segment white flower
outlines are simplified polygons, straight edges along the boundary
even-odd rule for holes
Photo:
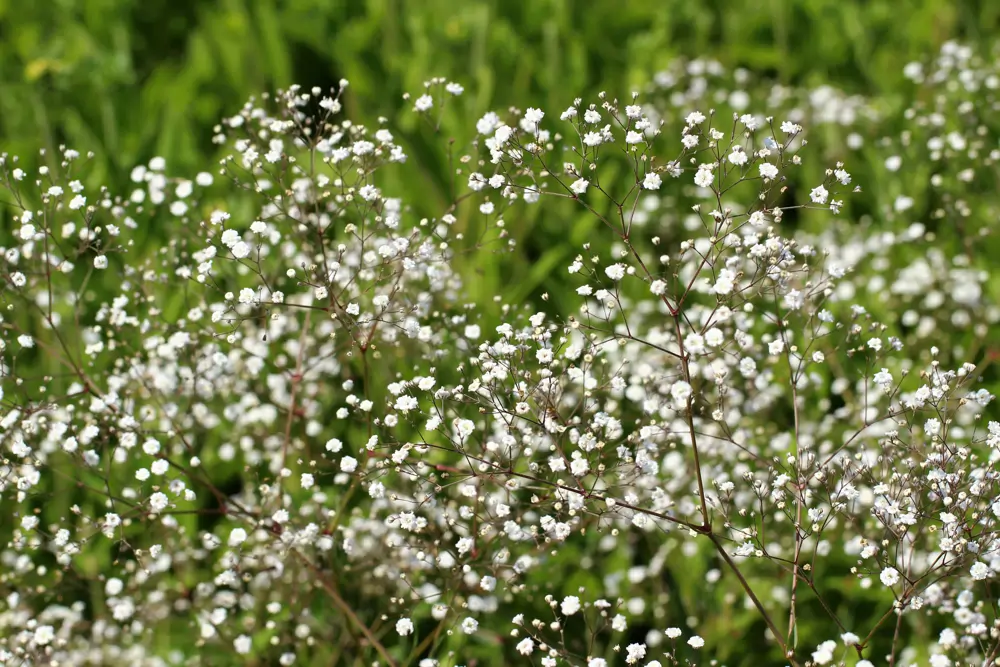
[[[433,105],[433,99],[429,94],[424,94],[417,99],[414,105],[415,110],[419,112],[423,112],[429,110]]]
[[[882,368],[880,372],[876,373],[873,378],[874,383],[880,386],[884,389],[888,388],[893,382],[893,377],[886,368]]]
[[[479,191],[485,188],[487,181],[483,175],[478,172],[474,172],[469,175],[468,184],[469,188],[474,191]]]
[[[662,181],[661,177],[656,172],[648,172],[643,181],[643,188],[649,190],[657,190],[661,187]]]
[[[727,158],[730,163],[737,166],[744,166],[748,161],[748,156],[739,146],[735,146]]]
[[[700,187],[707,188],[711,186],[714,180],[713,172],[710,168],[703,166],[697,170],[694,180],[696,185]]]
[[[700,334],[696,333],[691,333],[683,339],[685,350],[692,355],[700,355],[706,352],[704,337]]]
[[[985,580],[990,575],[990,569],[988,565],[980,561],[975,562],[970,569],[970,574],[974,580],[979,581]]]
[[[536,125],[542,120],[545,114],[541,110],[529,107],[525,110],[524,118],[529,122]]]
[[[466,617],[461,624],[462,631],[466,634],[473,634],[477,631],[478,627],[478,621],[470,617]]]
[[[608,266],[605,269],[605,273],[611,280],[618,281],[622,279],[626,272],[626,265],[619,263]]]
[[[249,245],[242,241],[239,241],[232,247],[231,252],[237,259],[241,259],[249,256],[251,249]]]
[[[688,639],[687,644],[696,649],[701,648],[705,645],[704,639],[699,636],[695,635]]]
[[[50,625],[41,625],[36,628],[33,635],[33,641],[40,646],[49,644],[55,637],[55,633],[53,627]]]
[[[880,574],[880,580],[884,586],[891,587],[900,581],[900,574],[894,567],[886,567]]]
[[[221,235],[220,240],[225,247],[232,248],[240,239],[240,235],[235,229],[226,229]]]
[[[533,640],[529,638],[525,638],[518,643],[515,648],[521,654],[526,656],[531,654],[534,649],[534,644]]]
[[[715,284],[714,283],[713,289],[716,294],[724,295],[732,292],[735,286],[734,282],[735,278],[735,274],[730,269],[721,269]]]
[[[155,512],[159,512],[166,508],[169,502],[168,498],[163,492],[156,492],[150,496],[149,501],[151,509]]]
[[[359,157],[365,155],[372,153],[375,149],[375,145],[369,141],[361,140],[356,142],[351,146],[351,150],[354,155]]]
[[[702,123],[706,119],[705,115],[696,111],[689,114],[685,119],[686,125],[691,126],[696,125]]]
[[[562,601],[560,606],[562,614],[568,616],[575,614],[581,609],[581,604],[579,598],[576,596],[567,596]]]
[[[508,142],[513,134],[513,129],[509,126],[501,124],[496,129],[494,133],[494,139],[496,147],[501,147]]]
[[[837,647],[836,642],[828,640],[820,644],[812,654],[813,662],[819,665],[825,665],[832,661],[835,658],[833,654]]]
[[[706,345],[713,348],[722,345],[725,339],[723,332],[718,327],[712,327],[705,333],[704,340]]]
[[[685,381],[681,380],[674,383],[671,388],[671,395],[676,403],[685,404],[690,397],[692,393],[691,385]]]
[[[587,180],[582,178],[579,178],[570,185],[571,191],[578,195],[581,195],[585,193],[589,184]]]
[[[108,258],[104,255],[99,255],[94,258],[93,264],[95,268],[100,270],[108,268]]]
[[[626,647],[626,663],[631,665],[636,663],[640,660],[645,657],[647,651],[645,644],[641,644],[635,643],[636,644],[631,644]]]
[[[339,467],[342,472],[351,473],[356,470],[358,465],[358,461],[354,457],[348,456],[344,456],[340,461]]]
[[[500,122],[499,117],[495,112],[487,112],[477,123],[477,132],[481,135],[487,135],[494,131],[494,130]]]
[[[401,618],[396,622],[395,626],[396,632],[401,636],[411,635],[414,631],[414,624],[410,618]]]
[[[246,635],[240,635],[234,640],[233,645],[237,654],[245,655],[250,653],[252,646],[252,641],[250,637]]]
[[[829,193],[823,185],[820,185],[810,191],[810,198],[813,203],[820,204],[825,204],[827,201]]]
[[[764,162],[759,165],[759,173],[762,179],[770,180],[776,178],[779,172],[776,166],[770,163]]]
[[[247,533],[245,529],[241,528],[234,528],[231,532],[228,539],[228,545],[231,547],[235,547],[240,545],[246,541],[247,537]]]

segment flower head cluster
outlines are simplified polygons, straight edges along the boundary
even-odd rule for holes
[[[55,168],[26,168],[12,155],[0,158],[0,182],[10,214],[0,242],[0,496],[2,507],[0,662],[165,664],[205,656],[272,655],[280,665],[335,662],[342,653],[380,664],[467,664],[488,644],[509,665],[674,665],[724,658],[729,635],[705,600],[752,608],[780,659],[793,664],[874,664],[871,646],[888,646],[893,655],[931,644],[931,664],[990,660],[1000,649],[989,585],[1000,568],[1000,418],[995,420],[987,333],[1000,317],[984,252],[940,241],[989,231],[975,188],[993,163],[996,135],[964,97],[993,94],[1000,70],[949,44],[928,73],[908,67],[912,79],[941,93],[903,113],[916,127],[901,138],[866,102],[828,90],[766,90],[768,115],[756,113],[752,94],[723,87],[720,67],[697,60],[662,73],[648,97],[576,99],[562,111],[531,107],[484,114],[454,159],[454,183],[440,212],[404,198],[397,172],[414,167],[389,127],[344,117],[344,81],[333,91],[295,87],[253,101],[217,126],[214,140],[228,152],[214,173],[174,177],[160,158],[133,170],[128,193],[83,184],[87,157],[62,148]],[[526,277],[518,229],[540,211],[551,221],[583,220],[557,232],[572,251]],[[811,125],[887,132],[867,155],[804,139]],[[462,86],[433,78],[409,105],[430,126]],[[898,191],[900,170],[911,163],[938,169],[923,193]],[[854,182],[868,158],[879,165],[874,195]],[[481,296],[493,268],[525,278]],[[198,639],[161,655],[161,646],[179,627]],[[866,199],[879,220],[852,217],[852,202]],[[849,614],[848,590],[874,612]],[[527,300],[521,285],[545,285]],[[713,107],[712,89],[729,109]]]

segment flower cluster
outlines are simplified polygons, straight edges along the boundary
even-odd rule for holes
[[[503,664],[664,666],[740,660],[731,643],[734,609],[755,619],[738,630],[766,642],[779,664],[982,664],[1000,655],[1000,620],[989,588],[1000,567],[1000,421],[994,420],[989,330],[999,319],[986,255],[972,238],[990,235],[991,203],[974,200],[983,179],[995,173],[996,131],[967,98],[998,88],[1000,68],[948,44],[929,72],[910,65],[907,76],[936,95],[894,115],[830,90],[765,90],[766,115],[756,113],[746,73],[736,72],[732,92],[715,63],[686,62],[661,75],[646,95],[573,100],[565,109],[512,109],[479,117],[461,148],[449,146],[454,195],[432,218],[404,196],[398,172],[415,167],[389,127],[344,116],[345,80],[333,91],[295,87],[251,101],[214,131],[227,154],[214,171],[174,177],[160,158],[132,170],[130,193],[89,184],[85,157],[66,147],[29,171],[13,155],[0,158],[5,212],[0,263],[0,536],[0,664],[219,664],[252,655],[269,664],[466,665],[501,658]],[[478,292],[476,271],[491,263],[522,275],[513,227],[534,209],[571,230],[548,290],[531,299]],[[408,104],[435,133],[461,85],[435,78]],[[806,143],[806,128],[830,124],[848,128],[847,138]],[[924,193],[907,192],[904,169],[928,170]]]

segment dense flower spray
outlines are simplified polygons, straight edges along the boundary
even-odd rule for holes
[[[907,75],[937,96],[901,112],[909,127],[901,136],[864,101],[832,91],[770,90],[766,116],[742,88],[711,98],[723,71],[699,60],[662,73],[648,91],[621,102],[603,94],[560,110],[512,109],[479,117],[466,143],[448,143],[452,198],[431,218],[399,192],[398,170],[416,168],[389,127],[343,118],[344,81],[334,91],[294,87],[251,102],[215,129],[227,154],[215,171],[179,178],[159,158],[133,170],[131,193],[84,186],[87,158],[66,147],[29,171],[12,155],[0,160],[6,219],[0,268],[0,495],[2,503],[0,662],[12,664],[216,664],[253,655],[270,664],[464,665],[481,655],[502,654],[505,665],[699,664],[734,655],[710,617],[722,607],[745,605],[759,621],[738,631],[764,636],[782,664],[912,664],[920,650],[933,665],[990,664],[1000,652],[1000,631],[991,586],[1000,562],[997,539],[1000,429],[984,377],[995,356],[987,335],[1000,316],[976,247],[949,257],[926,221],[911,219],[915,198],[890,188],[900,168],[929,169],[933,221],[963,221],[962,239],[990,233],[968,190],[996,171],[991,131],[964,97],[980,95],[993,105],[999,70],[948,44],[928,73],[912,65]],[[523,242],[510,231],[531,208],[543,208],[578,247],[552,265],[565,294],[541,293],[531,306],[502,292],[477,300],[469,278],[479,262],[505,263]],[[879,130],[878,153],[888,200],[870,217],[849,214],[862,192],[849,155]],[[434,133],[463,87],[435,78],[409,104]],[[805,142],[809,125],[846,127],[844,141]],[[687,598],[678,571],[702,592]],[[178,632],[194,641],[163,648]]]

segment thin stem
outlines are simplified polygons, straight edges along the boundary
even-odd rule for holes
[[[708,537],[712,541],[720,555],[725,561],[731,570],[735,574],[744,590],[753,603],[767,625],[787,660],[795,667],[800,667],[795,658],[793,652],[788,649],[787,644],[782,638],[782,634],[762,603],[756,595],[738,566],[715,534],[709,533]]]
[[[295,556],[318,577],[321,584],[334,603],[362,633],[370,644],[390,667],[396,667],[395,661],[391,658],[386,649],[348,603],[342,598],[334,585],[318,567],[298,551],[294,551]]]

